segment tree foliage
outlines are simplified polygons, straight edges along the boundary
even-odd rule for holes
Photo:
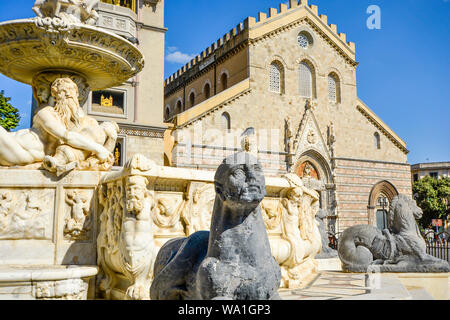
[[[423,211],[423,217],[419,220],[419,224],[425,228],[429,226],[433,219],[447,219],[450,212],[450,178],[442,178],[437,180],[428,176],[413,183],[413,193],[418,205]]]
[[[4,96],[4,92],[3,89],[0,93],[0,125],[8,131],[9,131],[17,127],[19,124],[20,119],[19,110],[13,107],[9,102],[12,99]]]

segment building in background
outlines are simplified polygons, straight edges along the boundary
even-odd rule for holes
[[[412,181],[413,183],[427,176],[429,176],[435,179],[446,178],[450,177],[450,162],[436,162],[432,163],[423,163],[415,164],[411,166]]]
[[[249,17],[211,45],[165,81],[164,119],[172,123],[170,135],[166,133],[165,163],[171,166],[209,170],[215,170],[224,157],[241,149],[235,132],[242,133],[247,127],[254,127],[258,137],[258,155],[267,176],[278,176],[289,172],[295,173],[321,193],[321,208],[328,210],[329,231],[337,232],[356,224],[372,224],[384,229],[390,201],[398,194],[411,195],[411,173],[407,158],[408,151],[405,142],[376,115],[357,95],[355,44],[347,41],[345,33],[338,32],[337,25],[329,24],[327,16],[320,14],[316,5],[308,5],[306,0],[292,0],[287,4],[280,4],[278,9],[271,8],[268,13],[259,13],[257,18]]]
[[[100,121],[114,121],[118,123],[120,131],[114,154],[116,159],[116,166],[122,166],[133,154],[140,153],[153,160],[158,164],[163,165],[164,131],[168,128],[163,122],[163,101],[164,57],[165,34],[167,30],[164,26],[164,0],[101,0],[96,9],[100,17],[97,26],[120,35],[132,42],[143,52],[145,60],[145,68],[135,77],[130,79],[121,86],[99,91],[92,92],[87,102],[83,107],[86,113]],[[34,101],[33,111],[36,105]]]

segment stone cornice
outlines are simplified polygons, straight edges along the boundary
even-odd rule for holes
[[[197,121],[205,117],[228,104],[234,101],[251,92],[250,83],[248,77],[247,79],[226,90],[211,98],[197,105],[193,108],[189,109],[182,113],[175,116],[176,129],[182,128],[188,126]]]
[[[392,162],[377,160],[364,159],[352,158],[339,157],[335,157],[331,160],[345,161],[366,162],[371,163],[389,164],[393,165],[406,166],[410,167],[410,164],[406,163],[396,162]],[[340,167],[339,163],[336,167],[336,168],[340,168]]]
[[[119,134],[121,134],[131,136],[153,137],[154,138],[163,138],[166,128],[162,127],[145,126],[141,125],[128,124],[124,124],[118,123],[120,129]]]
[[[420,163],[412,165],[411,166],[411,170],[441,170],[450,169],[450,162],[435,162],[431,163]]]

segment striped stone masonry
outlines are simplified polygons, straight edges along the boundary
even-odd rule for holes
[[[342,159],[336,159],[334,174],[336,186],[336,194],[338,206],[338,230],[342,231],[348,227],[360,224],[374,224],[375,220],[371,215],[370,207],[375,205],[371,201],[371,199],[377,199],[381,192],[377,191],[375,187],[381,184],[392,185],[399,194],[403,194],[412,195],[410,164],[393,163],[377,161]]]

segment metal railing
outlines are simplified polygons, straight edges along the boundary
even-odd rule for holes
[[[446,232],[441,233],[437,234],[434,232],[429,232],[424,236],[427,248],[426,250],[427,254],[440,259],[448,261],[450,264],[450,235]]]

